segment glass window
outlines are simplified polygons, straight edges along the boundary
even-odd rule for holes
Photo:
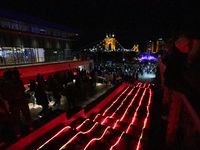
[[[5,65],[4,60],[5,62],[5,58],[4,55],[5,57],[5,52],[1,50],[3,49],[0,48],[0,65]]]
[[[18,23],[12,22],[10,24],[10,28],[16,30],[18,30]]]
[[[36,27],[32,27],[32,32],[36,33],[40,33],[40,29]]]
[[[24,57],[25,63],[35,63],[36,61],[36,49],[32,48],[25,48],[24,51]]]
[[[23,31],[27,31],[27,26],[22,24],[19,24],[19,30]]]
[[[38,50],[36,56],[38,62],[44,62],[45,61],[44,54],[44,49],[42,48],[38,48]]]
[[[3,28],[9,28],[9,24],[8,21],[1,21],[1,24]]]
[[[12,64],[16,64],[16,58],[14,57],[14,53],[12,49],[10,48],[3,48],[3,58],[5,59],[5,63],[4,61],[5,65]]]
[[[44,29],[40,29],[40,34],[46,34],[46,30]]]
[[[67,34],[66,33],[62,33],[62,37],[67,38]]]
[[[24,50],[23,48],[21,49],[17,49],[17,54],[18,62],[19,64],[23,64],[25,62],[24,59],[25,61]]]

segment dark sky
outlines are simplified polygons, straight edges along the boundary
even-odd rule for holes
[[[116,38],[123,47],[128,48],[132,48],[134,44],[139,44],[141,52],[145,49],[147,41],[152,40],[156,41],[156,39],[162,37],[166,39],[170,38],[173,28],[179,24],[185,22],[189,19],[200,19],[200,1],[188,0],[190,1],[170,0],[101,0],[30,0],[1,0],[0,7],[26,14],[35,17],[54,22],[78,29],[83,31],[82,35],[78,37],[76,42],[74,42],[73,50],[77,50],[90,44],[105,38],[106,33],[110,33],[115,32]]]

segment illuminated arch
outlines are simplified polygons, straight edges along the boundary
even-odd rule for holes
[[[115,50],[115,38],[105,38],[105,48],[106,50],[109,49],[109,45],[111,45],[111,50]]]

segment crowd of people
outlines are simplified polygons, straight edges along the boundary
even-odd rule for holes
[[[4,79],[0,83],[0,113],[1,117],[0,122],[0,129],[2,129],[2,126],[7,122],[11,121],[12,122],[14,133],[15,131],[16,141],[22,138],[20,131],[20,113],[22,113],[25,117],[29,132],[33,131],[32,121],[28,104],[31,97],[34,97],[32,102],[42,106],[42,110],[38,114],[38,116],[44,116],[52,110],[49,106],[49,102],[52,101],[51,94],[52,93],[54,104],[53,106],[60,110],[61,106],[60,102],[61,98],[61,95],[66,96],[70,108],[76,107],[76,100],[81,101],[88,97],[96,86],[96,79],[94,70],[90,72],[86,72],[85,70],[76,70],[77,74],[74,75],[69,64],[69,69],[68,69],[62,73],[54,73],[54,75],[49,75],[45,80],[42,75],[38,74],[35,80],[33,79],[30,80],[29,89],[25,89],[24,85],[20,79],[20,74],[16,67],[12,70],[5,71],[3,75]],[[27,95],[31,95],[27,98]],[[2,139],[0,139],[2,145]],[[75,80],[75,83],[72,82]],[[1,136],[1,130],[0,133]]]
[[[139,62],[134,64],[120,63],[109,63],[103,64],[103,63],[96,65],[95,69],[97,73],[97,76],[103,76],[106,84],[114,85],[118,82],[125,82],[134,83],[139,78],[139,74],[141,76],[143,76],[145,72],[147,74],[151,73],[155,74],[156,72],[157,62]]]
[[[36,98],[32,102],[42,106],[42,110],[37,114],[43,116],[49,112],[49,102],[53,100],[50,97],[49,93],[53,93],[54,104],[53,106],[59,109],[61,108],[61,95],[66,96],[68,103],[71,108],[76,106],[76,101],[82,101],[91,95],[96,85],[97,77],[104,77],[105,83],[109,85],[114,85],[118,82],[125,82],[134,83],[139,77],[139,73],[141,76],[145,73],[156,73],[157,62],[141,62],[136,64],[116,63],[96,64],[94,70],[88,72],[85,70],[76,69],[76,75],[73,73],[71,67],[62,73],[55,73],[54,75],[50,75],[45,80],[42,75],[38,74],[36,79],[31,79],[30,82],[29,90],[25,92],[24,86],[21,80],[19,71],[15,68],[12,70],[5,71],[3,75],[4,79],[0,83],[0,135],[1,135],[2,124],[12,119],[13,129],[17,139],[21,139],[20,126],[20,112],[24,115],[28,128],[29,132],[33,132],[33,126],[27,99],[26,100],[25,93],[31,94],[29,95]],[[189,24],[192,26],[181,26],[173,31],[172,38],[166,42],[166,52],[162,60],[166,67],[164,74],[164,78],[165,86],[171,89],[186,95],[199,95],[200,91],[200,82],[199,78],[200,74],[200,50],[199,52],[200,44],[200,36],[199,27]],[[0,136],[0,145],[2,140]],[[75,80],[75,84],[71,83]]]

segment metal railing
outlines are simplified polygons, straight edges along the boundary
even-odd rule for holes
[[[166,148],[168,149],[193,150],[199,150],[200,148],[200,117],[196,114],[198,113],[195,112],[200,110],[195,110],[192,106],[190,102],[186,97],[186,96],[164,86],[164,79],[163,74],[166,68],[164,64],[160,61],[159,61],[161,77],[162,84],[164,89],[163,104],[164,105],[168,104],[168,108],[169,112],[167,129],[166,136]]]

